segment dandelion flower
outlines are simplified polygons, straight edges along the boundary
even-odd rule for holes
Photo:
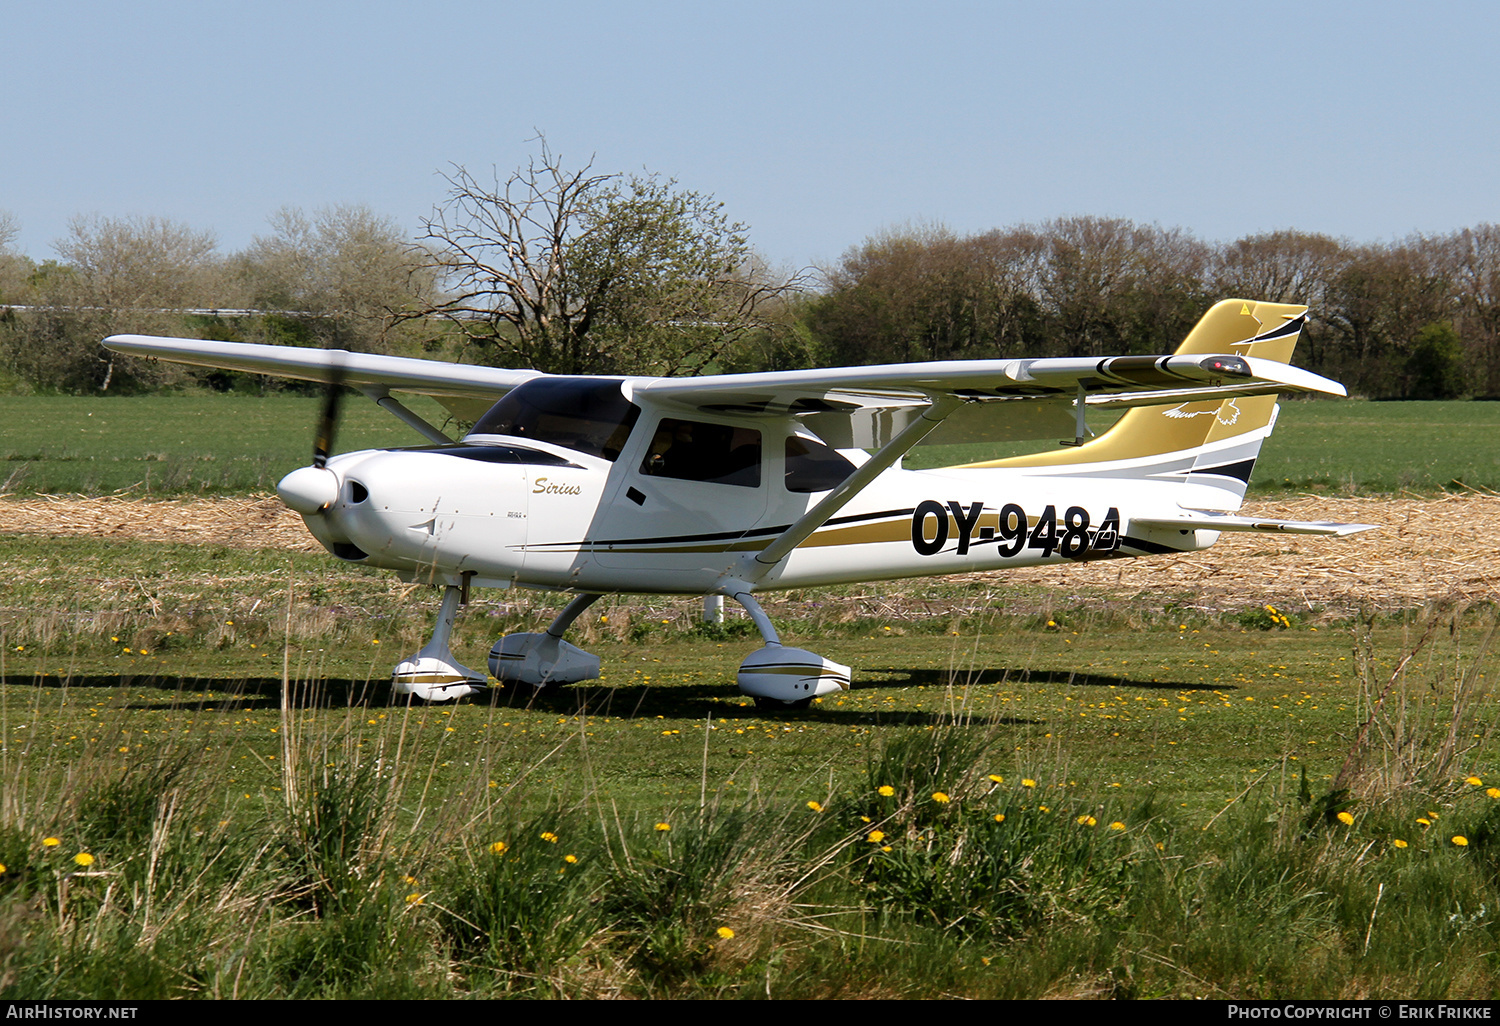
[[[45,837],[42,842],[43,846],[48,847],[57,847],[60,843],[60,839],[56,837]]]
[[[557,835],[549,831],[542,833],[539,838],[549,843],[557,843],[558,839]]]
[[[1023,778],[1022,783],[1022,787],[1033,788],[1037,786],[1035,780],[1030,778]]]
[[[1468,839],[1461,835],[1456,835],[1451,838],[1452,843],[1457,846],[1464,847],[1468,845]]]
[[[654,825],[654,830],[658,832],[669,832],[671,828],[670,824],[665,822],[659,822]]]
[[[1469,785],[1478,787],[1484,785],[1481,779],[1475,776],[1470,776],[1464,781]]]
[[[1126,825],[1122,822],[1116,821],[1109,824],[1109,829],[1116,831],[1123,831],[1127,829]]]
[[[7,870],[6,866],[2,863],[0,863],[0,874],[4,874]]]
[[[872,830],[867,836],[866,840],[870,843],[880,843],[885,839],[885,834],[879,830]]]
[[[1342,823],[1348,826],[1352,826],[1354,822],[1354,818],[1350,812],[1342,811],[1338,813],[1336,818]]]
[[[1486,794],[1493,799],[1500,799],[1500,788],[1491,787],[1486,790]]]
[[[564,857],[564,861],[569,864],[576,864],[578,860],[577,856],[573,854],[569,854]]]
[[[1003,823],[1005,820],[1005,814],[998,813],[993,816],[993,820],[997,823]]]
[[[730,928],[726,926],[721,926],[716,931],[717,937],[722,940],[732,940],[735,935],[734,931]]]
[[[1077,820],[1078,824],[1092,827],[1097,825],[1097,819],[1090,815],[1085,814],[1078,817]]]
[[[999,784],[1005,783],[1002,776],[996,774],[992,774],[987,778],[994,783]]]
[[[412,905],[423,904],[423,896],[419,893],[414,892],[407,895],[405,898],[406,903]]]
[[[1408,847],[1408,843],[1405,840],[1398,838],[1392,840],[1393,846],[1397,848],[1404,848]]]
[[[508,846],[507,842],[501,841],[497,841],[492,843],[489,847],[490,852],[495,855],[502,855],[508,850]]]
[[[73,860],[75,864],[81,867],[87,867],[92,865],[95,861],[94,856],[86,852],[82,852],[75,855]]]
[[[877,789],[877,793],[883,797],[890,797],[894,795],[894,788],[889,785],[882,785]]]
[[[1421,817],[1416,819],[1416,822],[1424,827],[1430,827],[1431,823],[1429,819]]]
[[[951,800],[949,795],[943,792],[939,791],[932,794],[932,801],[939,803],[947,803]]]
[[[823,811],[823,806],[818,802],[814,800],[811,800],[806,803],[808,809],[819,813]]]

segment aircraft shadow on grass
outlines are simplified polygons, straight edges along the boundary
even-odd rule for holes
[[[966,710],[841,709],[828,700],[807,709],[770,710],[722,702],[730,694],[722,681],[660,687],[641,684],[618,686],[575,686],[535,690],[528,685],[499,686],[469,701],[476,705],[515,710],[528,709],[572,715],[701,719],[710,714],[722,720],[782,719],[852,725],[886,724],[933,725],[957,721],[972,725],[1013,726],[1042,725],[1043,719],[995,714],[981,696],[971,696]],[[278,677],[223,678],[110,674],[38,679],[37,685],[48,688],[151,689],[161,697],[141,697],[120,707],[135,710],[196,708],[209,712],[269,711],[281,707],[283,680]],[[1201,690],[1201,685],[1178,682],[1143,682],[1113,675],[997,667],[959,671],[931,668],[867,667],[863,671],[875,677],[859,679],[856,691],[903,691],[914,688],[955,690],[1038,684],[1159,691]],[[403,708],[411,698],[396,693],[388,681],[331,677],[292,683],[288,698],[293,708]]]

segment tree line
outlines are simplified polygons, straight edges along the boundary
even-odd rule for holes
[[[1212,302],[1229,297],[1308,304],[1311,316],[1296,357],[1298,364],[1346,383],[1352,393],[1373,397],[1430,398],[1500,395],[1500,226],[1491,224],[1386,244],[1359,244],[1294,230],[1254,235],[1225,244],[1208,244],[1183,231],[1099,217],[1075,217],[963,236],[935,227],[891,230],[866,240],[826,272],[826,286],[802,311],[808,330],[832,363],[1046,356],[1170,353]]]
[[[222,254],[212,235],[162,218],[78,217],[54,246],[57,257],[38,262],[13,248],[18,222],[0,213],[0,366],[11,387],[79,393],[128,392],[175,387],[268,387],[245,376],[114,359],[98,342],[106,334],[130,332],[355,349],[571,373],[683,374],[909,361],[1171,352],[1211,303],[1226,297],[1308,304],[1312,315],[1296,360],[1369,397],[1446,398],[1500,394],[1500,226],[1489,224],[1377,245],[1291,230],[1208,244],[1185,231],[1109,218],[1073,217],[962,236],[938,225],[886,230],[851,248],[835,265],[812,272],[777,271],[752,251],[746,226],[731,219],[716,199],[654,174],[619,175],[569,167],[542,142],[538,155],[510,175],[479,176],[457,166],[447,177],[448,191],[414,240],[368,207],[283,208],[244,252]]]

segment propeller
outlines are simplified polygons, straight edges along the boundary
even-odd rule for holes
[[[291,472],[277,484],[277,494],[290,509],[306,516],[312,516],[330,507],[337,500],[340,484],[338,476],[326,467],[333,446],[345,376],[342,361],[331,364],[320,417],[316,427],[311,465]]]
[[[343,391],[343,380],[344,376],[342,364],[333,366],[333,373],[325,389],[321,416],[315,433],[312,466],[318,468],[324,468],[332,449]]]

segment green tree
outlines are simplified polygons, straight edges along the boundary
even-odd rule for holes
[[[713,196],[679,188],[676,181],[647,173],[628,176],[595,173],[590,165],[571,171],[542,142],[538,155],[503,181],[487,185],[460,166],[449,175],[449,198],[426,223],[424,239],[433,246],[433,265],[447,294],[428,309],[449,319],[469,340],[485,347],[493,361],[561,373],[633,372],[669,375],[700,373],[759,332],[777,330],[776,307],[801,284],[797,275],[774,275],[754,258],[744,225],[730,220]]]
[[[1464,372],[1464,348],[1461,339],[1449,322],[1435,322],[1425,326],[1419,331],[1405,364],[1407,380],[1406,398],[1424,400],[1459,398],[1466,390],[1466,376]]]

